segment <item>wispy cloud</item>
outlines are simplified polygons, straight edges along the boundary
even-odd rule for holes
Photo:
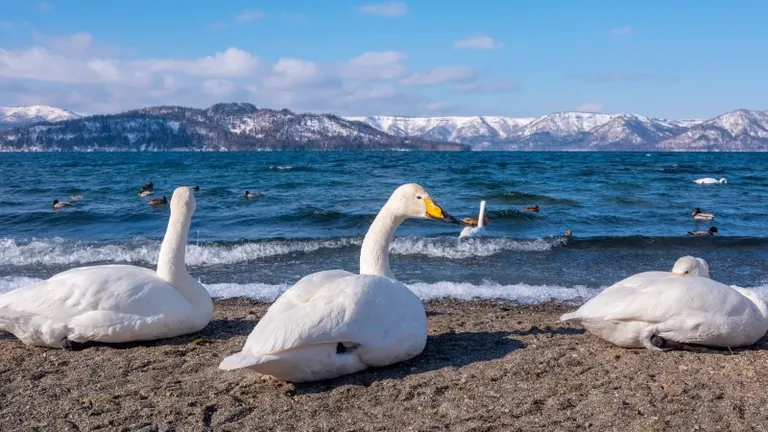
[[[233,24],[245,24],[255,22],[263,19],[267,16],[263,11],[257,10],[245,10],[236,15],[229,21],[217,21],[208,24],[208,28],[216,30],[221,30],[229,28]]]
[[[461,83],[472,82],[478,78],[478,72],[473,68],[462,66],[439,66],[427,71],[414,73],[400,81],[401,84],[407,86],[435,86],[453,83]]]
[[[485,51],[490,50],[496,50],[502,48],[504,45],[495,41],[494,39],[488,36],[480,35],[473,35],[463,39],[459,40],[454,43],[454,47],[461,49],[481,50]]]
[[[360,11],[365,14],[385,16],[389,16],[389,17],[405,15],[408,11],[407,6],[404,2],[396,1],[389,1],[391,2],[372,4],[368,4],[361,7]]]
[[[49,1],[41,1],[37,3],[37,8],[40,12],[47,13],[52,12],[54,9],[54,4]]]
[[[633,33],[633,29],[631,27],[627,26],[620,26],[622,27],[618,27],[608,30],[608,32],[607,33],[612,36],[616,36],[618,37],[631,35]]]
[[[594,103],[588,102],[589,103],[584,103],[576,107],[576,111],[585,112],[589,112],[598,113],[603,111],[604,107],[602,104],[598,103]]]
[[[586,83],[595,84],[626,82],[643,82],[641,81],[664,83],[674,83],[679,82],[679,77],[673,75],[652,73],[639,73],[620,71],[614,71],[603,73],[584,73],[574,74],[572,78]]]
[[[487,82],[476,82],[460,84],[455,87],[455,90],[461,93],[492,93],[515,92],[521,91],[518,84],[512,81],[489,81]]]
[[[264,12],[257,10],[246,10],[235,16],[234,21],[238,23],[245,23],[257,21],[263,19],[265,16]]]

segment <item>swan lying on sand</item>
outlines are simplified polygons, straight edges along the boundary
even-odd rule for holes
[[[728,348],[749,345],[758,341],[768,330],[768,307],[757,293],[746,289],[728,286],[710,279],[707,264],[703,259],[687,256],[679,259],[671,272],[642,272],[618,282],[584,304],[577,311],[562,315],[560,320],[578,324],[591,333],[618,346],[630,348],[645,348],[655,350],[678,349],[697,351],[709,351],[708,347]]]
[[[168,226],[161,248],[156,271],[129,265],[107,265],[76,268],[55,275],[49,279],[20,288],[0,296],[0,329],[10,332],[26,344],[53,348],[80,349],[98,343],[119,343],[150,340],[173,337],[202,330],[212,318],[213,303],[208,291],[189,275],[185,267],[185,251],[191,218],[196,206],[195,199],[189,188],[178,188],[174,193]]]
[[[242,350],[223,359],[219,367],[225,370],[245,368],[286,381],[301,382],[327,379],[360,371],[369,367],[384,366],[410,359],[423,351],[427,337],[427,319],[422,302],[409,288],[394,278],[389,265],[389,246],[399,225],[408,218],[436,219],[454,223],[459,223],[439,207],[424,188],[415,184],[405,184],[396,189],[370,226],[362,245],[360,257],[360,274],[339,270],[322,271],[305,276],[276,300],[248,337]]]

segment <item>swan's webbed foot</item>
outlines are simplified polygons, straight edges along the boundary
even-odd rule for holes
[[[99,344],[98,342],[92,341],[78,342],[70,340],[66,338],[61,341],[61,348],[68,351],[79,351]]]
[[[343,354],[354,351],[355,349],[359,347],[360,346],[356,344],[350,345],[348,346],[343,344],[342,342],[338,342],[336,346],[336,354]]]
[[[733,353],[730,349],[726,350],[715,349],[700,345],[684,343],[669,340],[657,335],[653,335],[650,339],[652,345],[660,349],[669,350],[681,350],[699,353],[718,354],[724,354]]]

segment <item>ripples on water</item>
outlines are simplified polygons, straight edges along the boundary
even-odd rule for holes
[[[190,270],[218,296],[244,295],[269,300],[306,273],[332,268],[357,269],[362,235],[395,187],[408,181],[423,184],[446,210],[457,217],[476,216],[480,199],[488,200],[488,237],[457,241],[460,227],[432,221],[410,220],[403,224],[391,249],[393,271],[422,297],[501,297],[530,302],[551,299],[566,300],[588,297],[612,282],[639,271],[667,269],[683,254],[697,255],[709,260],[713,277],[727,283],[758,287],[768,284],[768,216],[768,154],[555,153],[396,153],[200,153],[0,154],[0,292],[75,266],[120,262],[152,267],[155,262],[168,217],[168,207],[152,207],[136,195],[140,185],[152,180],[156,186],[155,197],[170,196],[177,185],[200,185],[187,254]],[[49,207],[52,199],[66,199],[74,193],[86,196],[75,208],[55,212]],[[694,238],[683,236],[687,230],[705,230],[714,223],[723,235],[719,238]],[[693,222],[689,213],[695,206],[717,215],[715,222]],[[727,185],[695,185],[692,180],[702,177],[728,177]],[[263,198],[244,199],[244,190],[264,192]],[[541,213],[522,212],[522,206],[540,204]],[[561,233],[570,228],[576,236],[566,240]]]

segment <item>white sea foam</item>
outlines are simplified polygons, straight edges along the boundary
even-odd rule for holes
[[[565,287],[546,285],[536,286],[524,284],[503,285],[492,282],[484,282],[479,285],[442,281],[433,283],[425,283],[419,282],[408,285],[411,290],[424,300],[447,298],[462,300],[512,300],[527,304],[532,304],[550,301],[567,301],[588,299],[598,293],[600,289],[588,288],[583,286]],[[243,284],[227,283],[204,284],[213,297],[220,298],[245,297],[264,302],[272,302],[291,286],[288,284],[279,284],[247,283]],[[42,280],[27,277],[13,276],[0,277],[0,294]]]
[[[477,300],[501,300],[514,301],[524,304],[536,304],[551,301],[581,303],[595,296],[606,287],[592,288],[580,285],[570,287],[553,285],[531,285],[523,283],[508,285],[499,284],[491,281],[485,281],[478,285],[470,283],[442,281],[432,283],[418,282],[407,285],[421,300],[454,299],[466,301]],[[228,283],[204,284],[213,297],[222,298],[245,297],[264,302],[272,302],[290,287],[290,284],[280,284],[246,283],[242,284]],[[22,276],[0,276],[0,294],[4,293],[41,280]],[[763,284],[752,288],[768,301],[768,284]]]
[[[118,244],[93,244],[67,241],[57,238],[22,243],[12,239],[0,239],[0,265],[78,265],[101,262],[122,263],[143,263],[156,264],[159,253],[160,241],[146,241]],[[201,266],[238,263],[296,253],[310,253],[323,249],[359,248],[363,239],[350,237],[334,239],[278,240],[221,245],[215,244],[200,245],[188,244],[186,251],[186,261],[188,265]],[[392,255],[423,255],[431,258],[462,259],[491,256],[506,251],[529,252],[541,252],[566,244],[564,239],[549,239],[517,240],[509,238],[491,238],[457,240],[442,238],[396,238],[390,248]]]

